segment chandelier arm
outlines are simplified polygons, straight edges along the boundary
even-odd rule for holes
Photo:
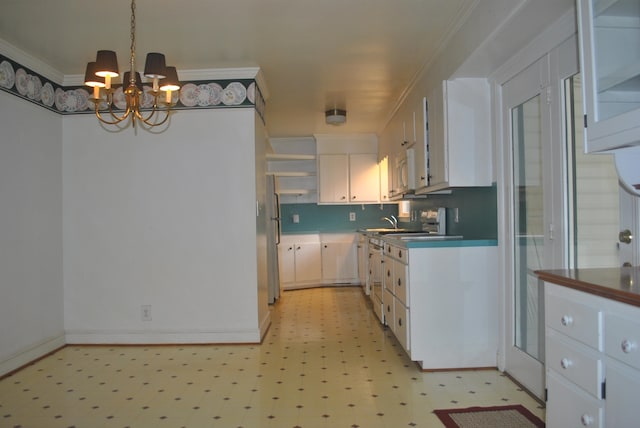
[[[162,109],[158,108],[155,102],[153,107],[149,114],[145,118],[142,114],[142,112],[138,111],[135,112],[135,116],[145,124],[151,127],[161,125],[168,121],[171,111],[172,110],[166,109]],[[153,122],[150,120],[156,117],[160,117],[161,112],[164,112],[165,116],[160,122]]]
[[[106,124],[111,125],[116,125],[127,119],[131,112],[129,107],[122,116],[116,115],[112,108],[112,104],[109,102],[108,107],[109,115],[115,120],[109,120],[104,117],[101,113],[99,109],[99,105],[100,101],[96,99],[95,106],[95,114],[99,121]]]

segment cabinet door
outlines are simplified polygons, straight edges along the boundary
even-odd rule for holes
[[[552,428],[579,427],[583,426],[597,428],[603,426],[603,413],[604,401],[596,399],[568,381],[564,378],[552,370],[547,370],[547,382],[546,384],[548,393],[546,411],[546,426]],[[635,425],[607,425],[605,426],[633,426]]]
[[[429,128],[428,153],[427,157],[428,165],[427,174],[428,186],[436,186],[448,182],[448,176],[447,165],[448,161],[446,151],[447,138],[445,128],[445,107],[444,103],[445,95],[446,81],[439,85],[437,85],[432,92],[428,101],[428,118]]]
[[[321,247],[320,243],[303,243],[295,245],[295,280],[297,283],[310,282],[318,282],[322,279],[321,266]]]
[[[369,255],[368,252],[367,241],[365,237],[361,237],[357,245],[358,272],[358,279],[360,283],[364,288],[365,294],[368,295],[370,294],[370,290],[366,286],[367,282],[368,270],[368,259]]]
[[[389,191],[390,187],[389,182],[389,168],[388,157],[384,157],[379,164],[379,171],[380,175],[379,180],[380,192],[380,196],[379,201],[385,203],[389,201]]]
[[[295,279],[295,253],[294,248],[296,247],[292,244],[287,245],[278,245],[279,265],[279,272],[280,282],[282,285],[294,283]]]
[[[323,281],[338,283],[339,282],[351,282],[357,279],[358,275],[357,267],[358,265],[356,246],[350,242],[331,242],[322,244],[322,275]]]
[[[582,57],[582,67],[585,81],[583,87],[587,120],[587,126],[585,133],[587,138],[586,151],[591,152],[621,147],[630,144],[640,144],[640,10],[636,1],[628,0],[581,0],[577,2],[580,24],[580,38]]]
[[[379,182],[380,184],[379,168],[377,162],[377,154],[351,154],[349,157],[349,166],[350,200],[352,203],[377,202],[380,194]]]
[[[640,391],[640,374],[638,370],[634,370],[613,360],[609,360],[607,364],[607,369],[605,411],[605,427],[634,427],[640,425],[637,407],[638,407],[638,391]]]
[[[328,155],[321,155],[318,157],[319,203],[341,203],[345,204],[349,202],[348,194],[349,192],[349,174],[348,155],[344,154],[332,154]]]
[[[415,106],[416,108],[413,113],[414,117],[414,128],[416,144],[414,145],[415,153],[415,176],[416,189],[422,188],[427,186],[427,153],[426,149],[429,143],[428,118],[428,103],[427,98],[422,98],[420,104]]]

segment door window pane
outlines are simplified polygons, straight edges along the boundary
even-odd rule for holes
[[[544,208],[541,117],[541,104],[540,94],[513,109],[512,110],[513,177],[514,181],[513,199],[515,251],[514,255],[515,291],[514,295],[515,329],[514,345],[532,357],[542,361],[542,349],[540,337],[544,330],[540,327],[541,295],[538,288],[538,281],[534,271],[542,267],[544,244],[544,224],[543,220]]]

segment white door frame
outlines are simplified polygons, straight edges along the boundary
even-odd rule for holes
[[[500,281],[502,302],[500,333],[502,338],[498,355],[498,369],[509,371],[506,354],[507,346],[511,346],[512,335],[513,257],[513,241],[510,237],[513,230],[511,190],[511,137],[505,128],[510,129],[510,117],[505,118],[502,95],[502,85],[510,80],[539,59],[547,55],[560,45],[574,44],[573,53],[566,56],[550,55],[550,64],[558,76],[549,82],[549,86],[554,86],[558,88],[554,93],[561,94],[561,79],[559,70],[565,68],[568,63],[573,63],[576,70],[578,54],[575,38],[576,29],[574,13],[567,13],[538,37],[490,76],[492,83],[494,103],[494,126],[495,144],[494,148],[498,194],[498,224]],[[554,224],[555,239],[563,239],[563,229],[567,229],[565,222],[566,202],[561,197],[553,196],[553,219],[545,219],[545,224]],[[551,109],[551,123],[552,131],[560,141],[564,141],[562,130],[563,123],[560,97],[556,96],[556,100],[550,100],[558,104]],[[532,377],[540,380],[533,382],[533,387],[525,386],[539,390],[535,393],[541,397],[544,381],[544,372],[537,371]],[[557,265],[566,265],[566,250],[557,261]],[[564,195],[562,190],[553,194]],[[558,180],[558,177],[553,177],[552,180]],[[559,178],[565,182],[564,176]]]

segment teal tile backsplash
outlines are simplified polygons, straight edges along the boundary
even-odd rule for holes
[[[392,215],[397,216],[398,212],[397,204],[360,205],[320,205],[310,203],[306,204],[281,204],[282,232],[290,234],[297,233],[319,232],[323,233],[342,232],[353,232],[359,229],[383,227],[390,227],[389,223],[380,218]],[[356,214],[356,221],[349,221],[349,216],[352,212]],[[294,214],[298,215],[299,223],[293,223]]]
[[[398,214],[397,204],[362,205],[319,205],[311,203],[307,204],[281,204],[282,232],[286,234],[319,232],[324,233],[336,232],[341,233],[353,232],[359,229],[383,227],[390,227],[389,223],[380,218]],[[416,199],[411,201],[411,211],[416,212],[428,208],[447,207],[447,235],[461,235],[466,239],[497,239],[497,190],[495,185],[488,187],[461,188],[453,189],[451,194],[435,195],[430,195],[425,199]],[[400,220],[400,227],[416,229],[422,228],[419,221],[410,222],[408,218]],[[459,220],[458,224],[454,220],[454,208],[458,208]],[[350,212],[356,213],[356,222],[349,221]],[[299,223],[293,223],[294,214],[298,215]]]

